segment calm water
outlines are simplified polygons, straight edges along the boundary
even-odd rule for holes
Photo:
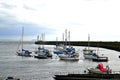
[[[81,50],[85,47],[75,46],[76,50],[79,50],[80,56],[80,60],[76,62],[65,61],[61,61],[54,55],[52,59],[36,59],[32,57],[28,58],[29,57],[24,57],[18,56],[16,55],[16,51],[18,47],[18,42],[0,42],[0,80],[4,80],[7,76],[13,76],[21,79],[22,80],[55,80],[52,78],[53,74],[58,74],[75,73],[83,73],[86,68],[91,67],[95,67],[98,63],[99,62],[94,62],[87,60],[84,59]],[[109,61],[107,62],[103,62],[104,65],[109,65],[112,69],[114,71],[120,71],[120,59],[118,57],[120,54],[120,52],[119,52],[112,50],[105,49],[101,48],[99,48],[99,54],[104,54],[104,55],[109,57]],[[31,50],[29,51],[34,51],[38,46],[39,45],[35,45],[34,42],[25,42],[24,44],[24,48]],[[53,49],[55,46],[46,46],[48,45],[44,46],[49,49],[52,53]]]

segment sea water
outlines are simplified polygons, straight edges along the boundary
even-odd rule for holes
[[[75,48],[79,53],[80,57],[79,56],[80,60],[78,61],[63,61],[59,60],[58,56],[57,55],[53,55],[52,59],[37,59],[33,57],[24,57],[18,56],[16,55],[16,51],[18,48],[18,46],[19,42],[9,41],[10,42],[4,41],[6,42],[1,41],[0,44],[0,80],[4,80],[9,76],[11,76],[19,78],[22,80],[54,80],[53,77],[55,74],[59,74],[59,75],[63,74],[74,73],[84,73],[84,71],[88,68],[92,67],[96,67],[98,65],[96,64],[103,63],[105,65],[109,65],[113,72],[114,71],[120,71],[120,60],[119,58],[120,52],[119,52],[112,50],[105,49],[101,48],[95,48],[93,47],[91,48],[99,51],[98,54],[101,55],[107,56],[109,59],[109,61],[107,62],[94,62],[89,60],[85,60],[83,56],[82,49],[86,47],[78,46],[74,46]],[[33,52],[32,53],[34,56],[34,51],[41,45],[35,45],[34,42],[24,42],[23,46],[24,48],[29,50]],[[55,46],[53,45],[44,45],[45,48],[49,49],[52,54]]]

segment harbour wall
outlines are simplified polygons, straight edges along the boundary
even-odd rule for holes
[[[89,44],[90,47],[99,47],[113,50],[120,51],[120,42],[116,41],[90,41]],[[74,46],[88,46],[88,41],[66,41],[68,42],[62,41],[43,41],[45,42],[41,41],[36,41],[35,44],[41,45],[39,44],[49,45],[57,45],[62,44]]]

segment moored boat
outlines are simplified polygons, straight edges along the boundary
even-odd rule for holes
[[[102,63],[101,63],[99,64],[98,65],[98,66],[94,68],[89,68],[87,69],[89,73],[96,74],[110,74],[111,72],[111,68],[110,70],[109,66],[105,66],[107,67],[105,68]]]
[[[48,49],[42,48],[39,47],[37,51],[35,51],[35,56],[33,57],[40,59],[45,59],[53,57],[52,56],[52,55]]]
[[[43,59],[52,58],[52,55],[49,50],[44,47],[45,43],[44,45],[45,38],[45,34],[41,34],[41,43],[42,45],[37,48],[39,49],[35,50],[35,54],[34,57],[39,59]],[[39,40],[39,36],[38,39],[36,40]]]
[[[83,55],[85,59],[92,59],[100,57],[96,54],[95,50],[89,49],[85,49],[87,48],[83,49]]]
[[[96,50],[90,49],[90,35],[88,35],[88,47],[84,49],[83,50],[83,55],[85,59],[91,59],[91,60],[99,62],[108,61],[108,57],[106,57],[102,55],[103,56],[98,55],[98,50]],[[97,49],[98,49],[98,48],[97,47]]]
[[[58,55],[60,59],[60,60],[73,61],[78,61],[79,59],[79,53],[75,50],[76,49],[71,46],[70,45],[70,31],[69,31],[67,36],[67,28],[65,31],[65,45],[62,46],[62,50],[61,48],[56,49],[58,50],[53,52]],[[69,40],[68,44],[69,42],[69,46],[66,45],[68,45],[67,42],[67,37]],[[64,39],[63,38],[63,40],[64,40]]]
[[[57,45],[56,48],[55,47],[53,53],[59,55],[59,54],[63,54],[66,48],[66,46],[61,44],[62,45]]]
[[[60,55],[59,56],[60,60],[73,61],[78,61],[79,59],[79,57],[77,56],[73,56],[62,54]]]
[[[102,65],[104,64],[97,64],[99,65],[95,68],[91,68],[87,69],[89,73],[81,74],[74,74],[76,73],[72,74],[59,75],[55,75],[53,78],[56,80],[120,80],[120,74],[116,73],[112,73],[111,69],[110,69],[108,65],[106,68]]]
[[[63,51],[63,54],[59,54],[58,57],[59,55],[60,60],[66,60],[69,61],[67,60],[72,61],[78,61],[79,59],[79,53],[75,51],[75,48],[71,47],[67,48]]]
[[[85,59],[90,59],[94,61],[101,62],[108,61],[108,57],[97,55],[99,54],[96,54],[95,50],[90,49],[86,49],[86,47],[83,51],[83,55]]]
[[[97,57],[99,58],[94,58],[91,60],[98,62],[107,62],[108,61],[108,57]]]
[[[19,50],[16,52],[18,56],[23,56],[28,57],[32,57],[31,53],[32,54],[33,53],[27,50],[23,49],[21,50],[23,51]]]
[[[22,34],[20,43],[16,52],[18,56],[19,56],[32,57],[31,53],[32,54],[32,52],[30,52],[30,51],[23,48],[23,39],[24,31],[24,27],[22,27]]]

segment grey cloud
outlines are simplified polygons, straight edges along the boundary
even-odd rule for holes
[[[49,34],[54,30],[50,29],[49,29],[43,26],[44,25],[39,25],[29,22],[24,22],[20,20],[18,19],[20,18],[18,18],[12,14],[9,13],[5,11],[1,11],[0,9],[0,36],[12,36],[10,35],[18,36],[20,33],[19,34],[20,30],[19,32],[20,27],[24,26],[26,31],[25,34],[26,35],[35,35],[40,34],[44,32],[48,34]]]
[[[35,10],[35,9],[30,7],[26,5],[24,5],[23,8],[25,8],[27,10]]]
[[[19,23],[14,15],[11,14],[6,12],[7,11],[0,11],[0,27],[6,27],[10,25],[15,25]]]
[[[17,6],[5,3],[1,2],[3,3],[0,3],[0,7],[8,9],[12,9],[16,7]]]
[[[75,25],[81,25],[81,24],[76,22],[72,22],[68,24]]]

